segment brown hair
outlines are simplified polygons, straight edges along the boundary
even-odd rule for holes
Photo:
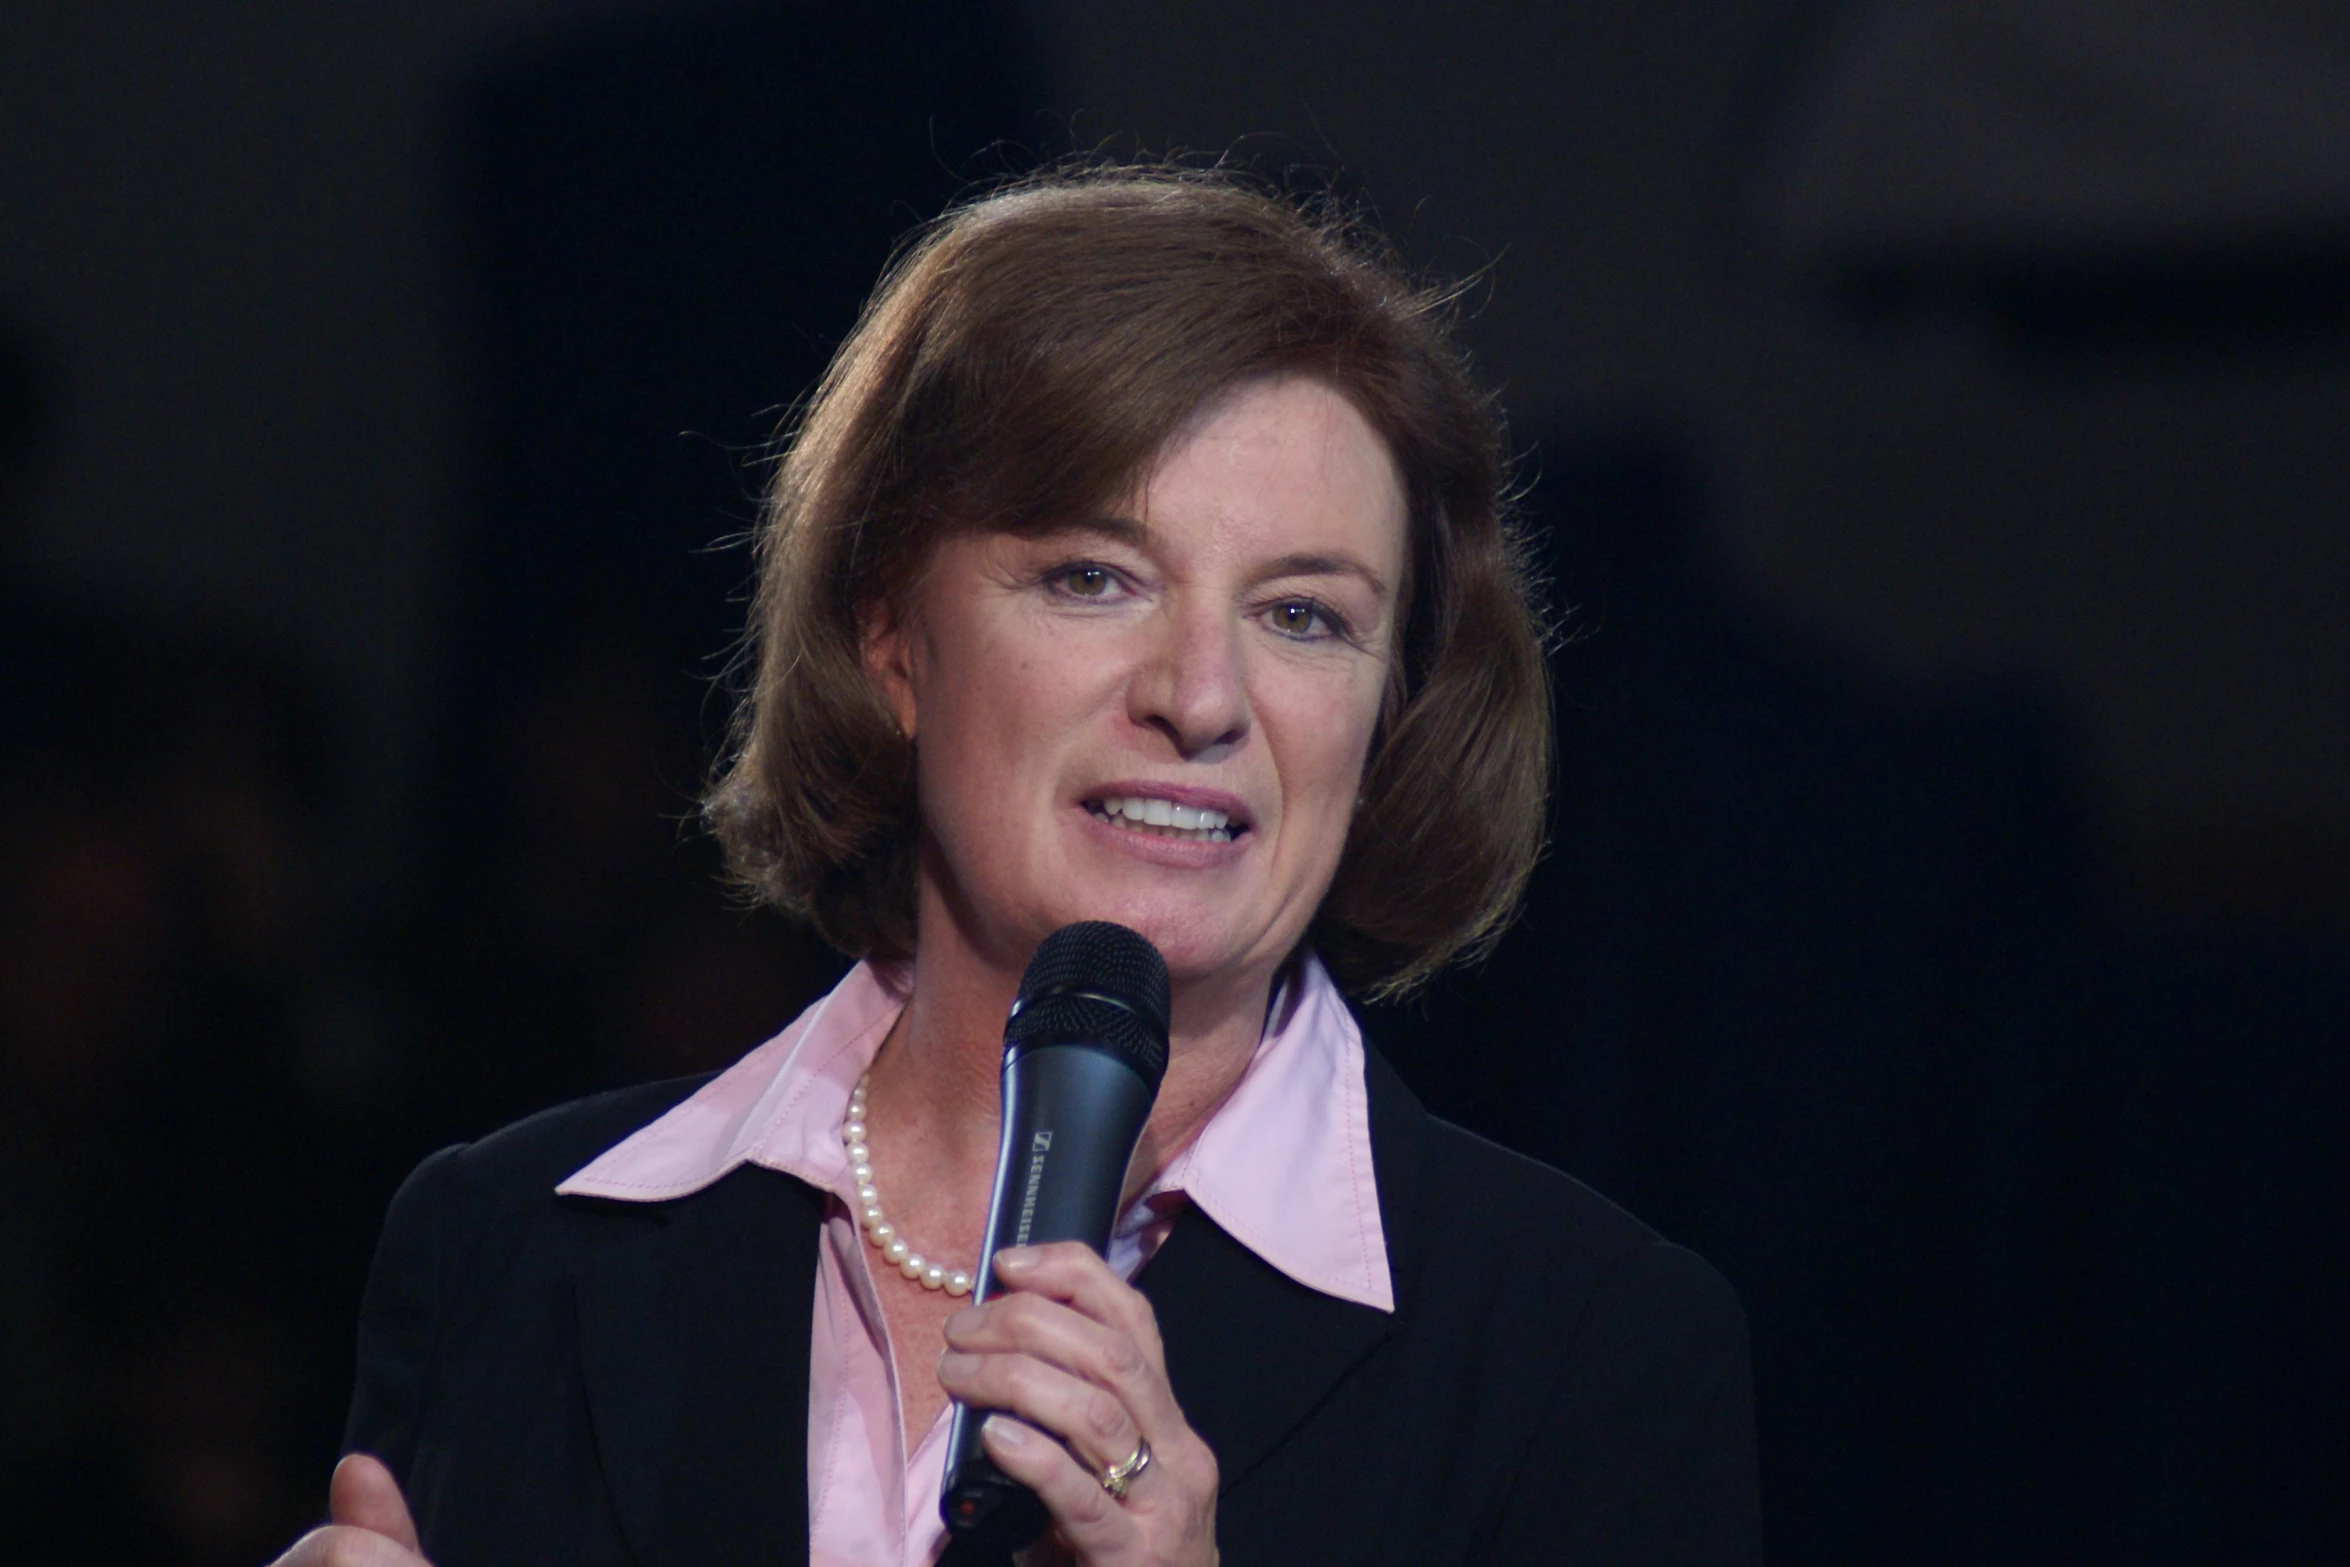
[[[1342,985],[1380,995],[1408,991],[1458,954],[1487,947],[1513,913],[1541,844],[1550,741],[1547,671],[1520,540],[1508,508],[1501,422],[1447,336],[1452,294],[1414,288],[1356,223],[1255,189],[1223,171],[1118,167],[1053,171],[955,208],[921,232],[892,267],[812,396],[776,470],[758,536],[749,693],[737,714],[735,751],[705,810],[740,880],[853,955],[902,959],[914,944],[916,840],[914,747],[898,733],[861,662],[863,612],[903,590],[934,540],[950,529],[1046,528],[1115,504],[1198,410],[1238,382],[1267,374],[1310,373],[1347,394],[1394,453],[1411,523],[1396,659],[1349,840],[1311,936]]]

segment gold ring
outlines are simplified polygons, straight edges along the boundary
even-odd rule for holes
[[[1149,1467],[1153,1455],[1147,1441],[1139,1435],[1133,1453],[1124,1461],[1110,1466],[1095,1476],[1103,1489],[1114,1499],[1123,1501],[1133,1480]]]

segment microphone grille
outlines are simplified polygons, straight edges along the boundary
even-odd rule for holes
[[[1163,958],[1152,943],[1132,929],[1111,922],[1091,921],[1066,925],[1045,937],[1025,969],[1006,1032],[1008,1041],[1030,1044],[1087,1039],[1119,1048],[1155,1087],[1165,1068],[1169,1022],[1169,981]]]

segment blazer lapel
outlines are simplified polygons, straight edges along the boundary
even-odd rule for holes
[[[1312,1291],[1265,1263],[1195,1208],[1184,1212],[1137,1282],[1157,1313],[1174,1392],[1190,1422],[1216,1454],[1222,1483],[1228,1488],[1279,1446],[1334,1386],[1384,1338],[1393,1320],[1387,1313]],[[1406,1288],[1410,1217],[1425,1112],[1381,1057],[1368,1051],[1366,1071],[1373,1154],[1383,1229],[1399,1312],[1410,1309]]]
[[[662,1226],[598,1255],[582,1272],[579,1293],[581,1355],[595,1437],[621,1529],[646,1567],[700,1567],[719,1562],[804,1563],[807,1551],[807,1373],[822,1197],[800,1181],[746,1165],[700,1192],[661,1206]]]

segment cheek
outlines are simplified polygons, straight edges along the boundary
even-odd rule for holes
[[[1317,841],[1327,838],[1333,850],[1344,841],[1375,725],[1383,688],[1379,679],[1351,681],[1344,691],[1319,690],[1306,693],[1283,714],[1282,768],[1285,794],[1291,807],[1309,811],[1313,820],[1294,824],[1307,830],[1304,835]]]
[[[1073,657],[1015,623],[958,627],[964,634],[936,650],[922,699],[918,747],[924,796],[961,814],[998,815],[1015,800],[1025,798],[1022,779],[1048,777],[1068,742],[1100,707],[1099,685],[1105,661],[1097,655]]]

